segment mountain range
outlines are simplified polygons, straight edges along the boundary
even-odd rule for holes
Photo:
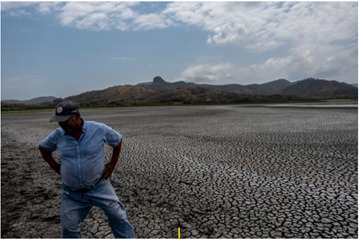
[[[136,85],[115,86],[101,90],[87,92],[66,98],[77,102],[84,106],[112,106],[135,105],[144,105],[174,103],[182,104],[203,103],[231,103],[254,102],[276,102],[287,101],[316,100],[342,98],[357,98],[358,90],[355,86],[332,80],[332,81],[310,78],[299,81],[293,82],[284,79],[280,79],[273,81],[261,84],[242,85],[238,84],[216,85],[204,84],[197,84],[189,82],[180,81],[171,83],[164,80],[159,76],[155,76],[152,82],[141,83]]]
[[[253,84],[247,85],[233,84],[221,85],[199,84],[181,81],[171,83],[164,80],[159,76],[155,76],[152,82],[147,82],[134,85],[122,85],[110,87],[102,90],[89,91],[76,95],[65,98],[67,100],[77,101],[81,106],[121,106],[142,105],[167,104],[229,103],[258,102],[281,102],[317,100],[347,98],[352,98],[357,99],[359,89],[355,86],[333,80],[316,79],[310,78],[293,82],[284,79],[280,79],[262,84]],[[42,97],[25,101],[12,100],[2,101],[2,104],[20,104],[41,105],[52,104],[60,100],[53,97]]]

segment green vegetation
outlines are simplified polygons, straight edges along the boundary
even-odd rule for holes
[[[152,106],[186,105],[206,105],[229,104],[259,104],[271,103],[269,104],[278,103],[307,103],[312,102],[326,104],[356,104],[358,99],[332,99],[322,100],[306,98],[300,98],[296,96],[283,96],[279,94],[275,94],[267,96],[263,95],[241,95],[233,93],[227,93],[229,94],[217,95],[211,98],[204,94],[188,96],[189,95],[182,96],[166,94],[150,99],[131,99],[105,102],[105,101],[80,102],[80,106],[86,109],[90,109],[118,107]],[[46,111],[53,110],[57,102],[49,103],[39,105],[13,104],[1,103],[1,112],[35,111]]]
[[[331,104],[346,104],[344,103],[353,104],[357,104],[358,102],[358,100],[356,99],[329,99],[327,100],[323,100],[323,102]]]
[[[41,110],[42,111],[50,109],[53,109],[53,106],[51,105],[44,106],[42,105],[35,105],[17,104],[3,104],[2,102],[1,107],[1,112],[8,112],[25,111],[32,111],[37,110],[37,111]]]

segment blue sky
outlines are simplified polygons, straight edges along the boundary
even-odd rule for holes
[[[293,81],[311,77],[350,83],[357,83],[358,75],[358,2],[181,2],[98,2],[1,2],[1,99],[17,99],[24,100],[41,96],[65,97],[81,93],[85,91],[102,89],[112,86],[149,82],[157,75],[169,82],[182,81],[215,84],[227,84],[231,83],[244,84],[262,83],[282,78]]]

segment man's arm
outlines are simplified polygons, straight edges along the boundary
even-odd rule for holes
[[[44,159],[49,165],[49,166],[59,174],[60,174],[60,167],[61,165],[57,162],[55,161],[50,152],[40,145],[39,148],[40,151],[42,156]]]
[[[113,148],[113,152],[112,157],[110,162],[106,164],[102,174],[102,178],[106,179],[110,177],[115,168],[116,164],[117,164],[118,160],[121,150],[122,144],[122,139],[121,141],[118,145]]]

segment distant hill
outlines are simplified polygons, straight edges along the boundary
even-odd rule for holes
[[[67,99],[79,102],[83,106],[91,106],[95,105],[108,106],[147,105],[171,103],[173,104],[226,103],[259,102],[278,102],[319,100],[337,98],[357,98],[358,93],[358,89],[354,86],[336,81],[332,81],[311,78],[293,82],[284,79],[280,79],[261,84],[242,85],[238,84],[217,85],[203,84],[197,84],[189,82],[180,81],[171,83],[164,80],[159,76],[155,76],[152,82],[147,82],[134,85],[123,85],[107,88],[102,90],[92,91],[69,97]]]
[[[351,85],[345,83],[341,83],[336,81],[328,81],[326,80],[309,78],[301,81],[296,82],[290,85],[283,89],[281,94],[291,95],[295,95],[299,97],[305,98],[322,99],[339,98],[343,98],[354,97],[358,95],[358,89]]]
[[[237,84],[219,85],[202,85],[203,87],[222,90],[228,92],[232,92],[240,94],[253,95],[264,95],[281,94],[282,90],[288,86],[290,86],[292,83],[287,80],[283,79],[273,81],[262,84],[241,85]]]
[[[68,97],[65,99],[76,101],[82,106],[96,107],[99,106],[123,106],[146,105],[177,104],[203,104],[230,103],[283,102],[316,101],[328,99],[348,98],[357,99],[358,95],[358,88],[355,86],[332,80],[317,79],[311,78],[293,82],[284,79],[280,79],[261,84],[240,85],[240,84],[215,85],[205,84],[197,84],[189,82],[180,81],[171,83],[164,80],[159,76],[155,76],[152,82],[147,82],[134,85],[122,85],[110,87],[102,90],[95,90]],[[8,107],[10,110],[12,105],[43,106],[49,106],[53,107],[60,99],[53,97],[42,97],[24,101],[10,100],[2,101],[2,108]]]
[[[48,96],[46,97],[39,97],[28,100],[3,100],[2,103],[11,104],[19,104],[30,105],[34,105],[47,103],[51,103],[57,98],[52,96]]]

